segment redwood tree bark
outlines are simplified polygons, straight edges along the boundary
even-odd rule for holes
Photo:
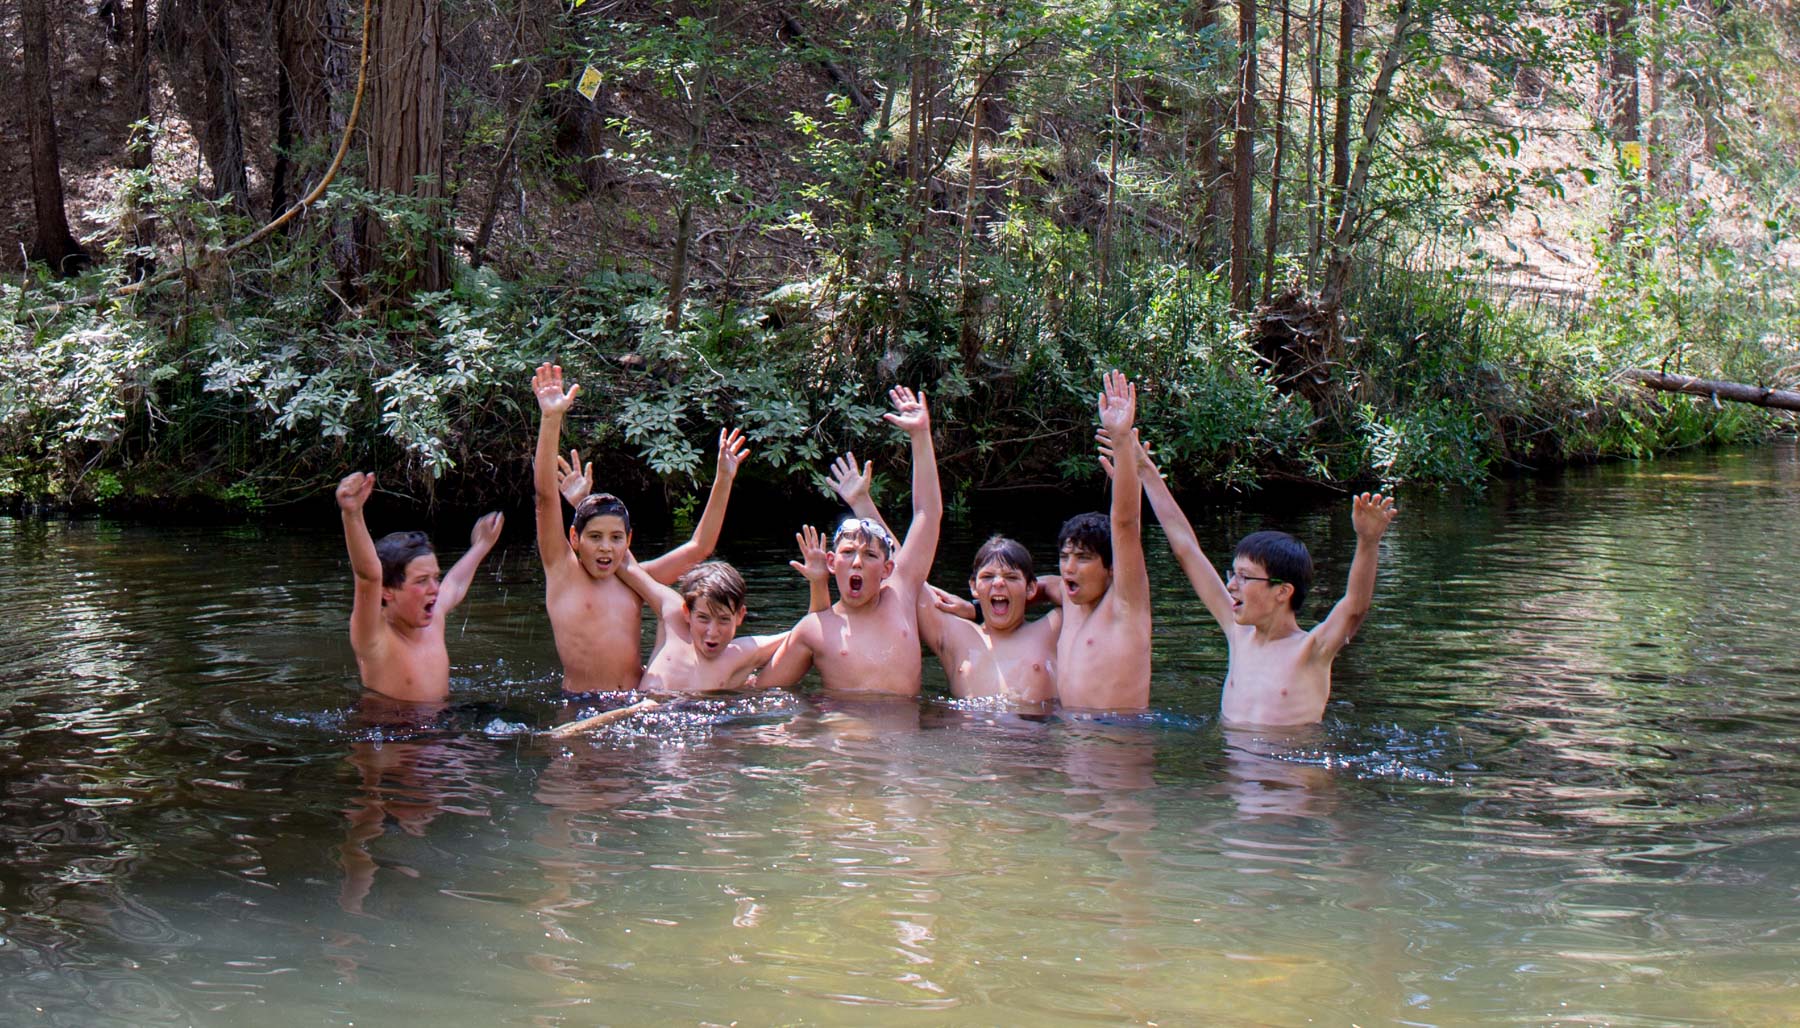
[[[327,164],[338,133],[332,123],[332,99],[338,78],[342,75],[342,60],[331,40],[343,30],[343,15],[339,0],[275,0],[274,16],[277,39],[277,134],[275,163],[271,179],[270,216],[277,216],[315,185]]]
[[[1254,140],[1256,128],[1257,52],[1256,35],[1256,16],[1257,0],[1238,0],[1239,48],[1238,91],[1234,124],[1232,190],[1233,198],[1230,263],[1231,306],[1240,311],[1249,311],[1252,302],[1250,272],[1254,174]]]
[[[44,0],[21,0],[24,60],[24,73],[35,221],[34,239],[28,255],[31,260],[45,262],[59,276],[73,275],[92,260],[71,234],[65,211],[50,74],[48,22]]]
[[[427,229],[409,248],[386,255],[396,292],[443,289],[450,281],[449,254],[442,244],[445,82],[442,64],[442,18],[438,0],[385,0],[376,8],[372,48],[373,72],[369,91],[368,152],[369,185],[375,191],[420,201],[427,215]],[[360,220],[359,235],[371,268],[392,238],[382,218],[366,214]]]
[[[206,110],[201,132],[204,155],[213,177],[213,197],[218,198],[229,195],[239,210],[248,211],[249,189],[243,140],[241,111],[235,65],[235,51],[230,31],[229,0],[199,0],[200,55],[204,82]]]

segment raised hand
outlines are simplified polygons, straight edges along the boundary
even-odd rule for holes
[[[1353,525],[1359,540],[1372,541],[1378,540],[1387,529],[1397,514],[1394,498],[1378,494],[1362,493],[1353,499]]]
[[[1115,454],[1110,437],[1104,429],[1096,432],[1096,442],[1099,453],[1099,462],[1109,479],[1114,477],[1115,471],[1114,462]],[[1154,469],[1150,454],[1150,444],[1141,442],[1137,448],[1139,472],[1147,474]]]
[[[814,526],[806,525],[794,538],[804,561],[790,561],[790,566],[810,582],[821,582],[827,579],[829,573],[826,561],[826,553],[823,536]]]
[[[1103,389],[1099,397],[1099,417],[1102,428],[1116,440],[1123,434],[1130,431],[1135,422],[1137,390],[1135,386],[1120,372],[1115,370],[1106,373],[1103,379]]]
[[[857,500],[868,497],[872,476],[872,461],[865,462],[859,472],[852,452],[847,452],[833,461],[827,481],[834,493],[848,506],[856,510]]]
[[[925,395],[903,386],[897,386],[889,391],[889,398],[896,411],[882,415],[885,421],[912,435],[922,431],[929,431],[929,414]]]
[[[734,478],[743,463],[750,455],[742,431],[736,428],[729,429],[721,428],[719,438],[716,477],[723,479]]]
[[[372,474],[354,472],[341,480],[335,491],[336,500],[341,509],[348,513],[360,512],[372,493],[375,480]]]
[[[565,414],[580,391],[579,384],[569,383],[566,393],[564,389],[563,371],[559,365],[544,363],[537,368],[533,378],[532,387],[542,414]]]
[[[592,462],[582,464],[578,449],[572,448],[566,460],[559,455],[556,459],[556,480],[558,492],[572,506],[577,506],[592,492],[593,482]]]
[[[504,514],[498,511],[487,514],[477,520],[472,529],[470,539],[472,548],[483,549],[490,549],[499,539],[504,523]]]

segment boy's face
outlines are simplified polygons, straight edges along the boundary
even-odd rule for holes
[[[425,554],[414,558],[407,563],[401,584],[397,587],[383,587],[382,594],[384,609],[390,619],[410,628],[422,628],[431,623],[441,580],[436,554]]]
[[[873,602],[878,596],[881,582],[893,572],[893,564],[881,542],[866,534],[852,533],[841,536],[827,556],[827,565],[836,580],[841,602],[850,607],[860,607]]]
[[[981,610],[984,624],[992,630],[1009,631],[1023,623],[1032,585],[1021,570],[997,561],[991,561],[979,569],[970,582],[971,591]]]
[[[747,612],[746,608],[733,609],[726,605],[704,598],[700,598],[685,606],[690,637],[697,654],[708,660],[717,659],[732,641]]]
[[[577,536],[571,529],[571,544],[582,567],[592,578],[599,579],[615,574],[630,546],[631,537],[622,518],[616,515],[599,515],[588,519]]]
[[[1256,560],[1240,555],[1233,560],[1232,572],[1225,585],[1232,602],[1232,612],[1235,623],[1242,625],[1264,623],[1287,608],[1294,587],[1286,583],[1271,583],[1267,570]]]
[[[1070,542],[1061,550],[1059,558],[1059,571],[1063,580],[1066,597],[1080,605],[1089,606],[1097,604],[1111,586],[1112,570],[1106,567],[1098,553]]]

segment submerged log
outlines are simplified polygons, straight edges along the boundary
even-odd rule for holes
[[[1728,400],[1781,410],[1800,411],[1800,392],[1773,389],[1752,385],[1655,372],[1644,369],[1630,369],[1624,373],[1624,377],[1650,389],[1710,397],[1716,400]]]

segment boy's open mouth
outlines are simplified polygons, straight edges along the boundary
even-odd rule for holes
[[[864,583],[863,575],[852,573],[847,580],[851,594],[861,595]]]
[[[1080,587],[1078,582],[1071,578],[1064,578],[1065,591],[1071,598],[1080,592]]]
[[[1001,596],[994,596],[990,598],[989,605],[993,613],[997,616],[1004,616],[1009,612],[1011,603],[1007,597]]]

